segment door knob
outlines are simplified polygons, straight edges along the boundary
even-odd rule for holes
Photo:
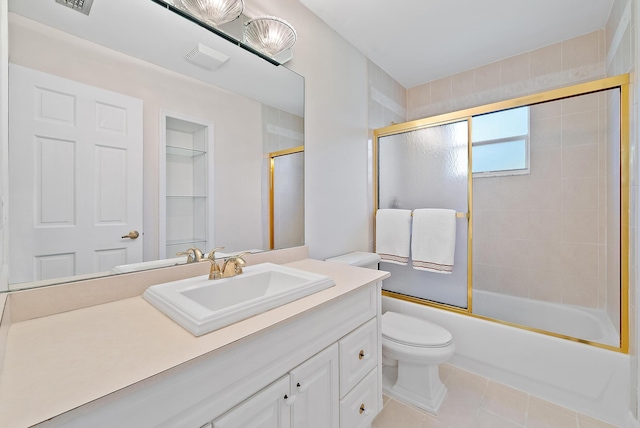
[[[121,237],[121,238],[125,239],[123,238],[135,239],[139,237],[139,232],[135,230],[131,231],[128,234]]]

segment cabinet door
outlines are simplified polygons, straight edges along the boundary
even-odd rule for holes
[[[289,376],[287,375],[262,390],[240,404],[213,422],[213,428],[291,428],[291,405],[294,400],[290,395],[289,390]]]
[[[295,397],[295,403],[292,407],[292,426],[296,428],[339,428],[339,390],[338,357],[338,345],[334,344],[305,362],[290,372],[291,384],[291,390]]]

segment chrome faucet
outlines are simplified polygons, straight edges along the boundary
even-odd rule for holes
[[[187,255],[187,263],[191,263],[199,261],[202,259],[203,255],[202,251],[195,247],[191,247],[191,248],[184,252],[179,252],[175,254],[179,256],[182,255]]]

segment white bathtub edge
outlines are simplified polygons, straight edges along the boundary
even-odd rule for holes
[[[579,412],[621,427],[628,425],[630,381],[630,359],[627,355],[499,324],[447,311],[383,296],[382,311],[391,310],[426,319],[441,325],[452,333],[456,347],[456,353],[450,363],[454,365]]]

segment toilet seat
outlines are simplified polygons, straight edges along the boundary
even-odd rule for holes
[[[386,312],[382,317],[382,337],[397,344],[420,348],[441,348],[446,347],[452,344],[453,340],[451,333],[442,327],[425,320],[419,319],[399,313],[391,312]]]

